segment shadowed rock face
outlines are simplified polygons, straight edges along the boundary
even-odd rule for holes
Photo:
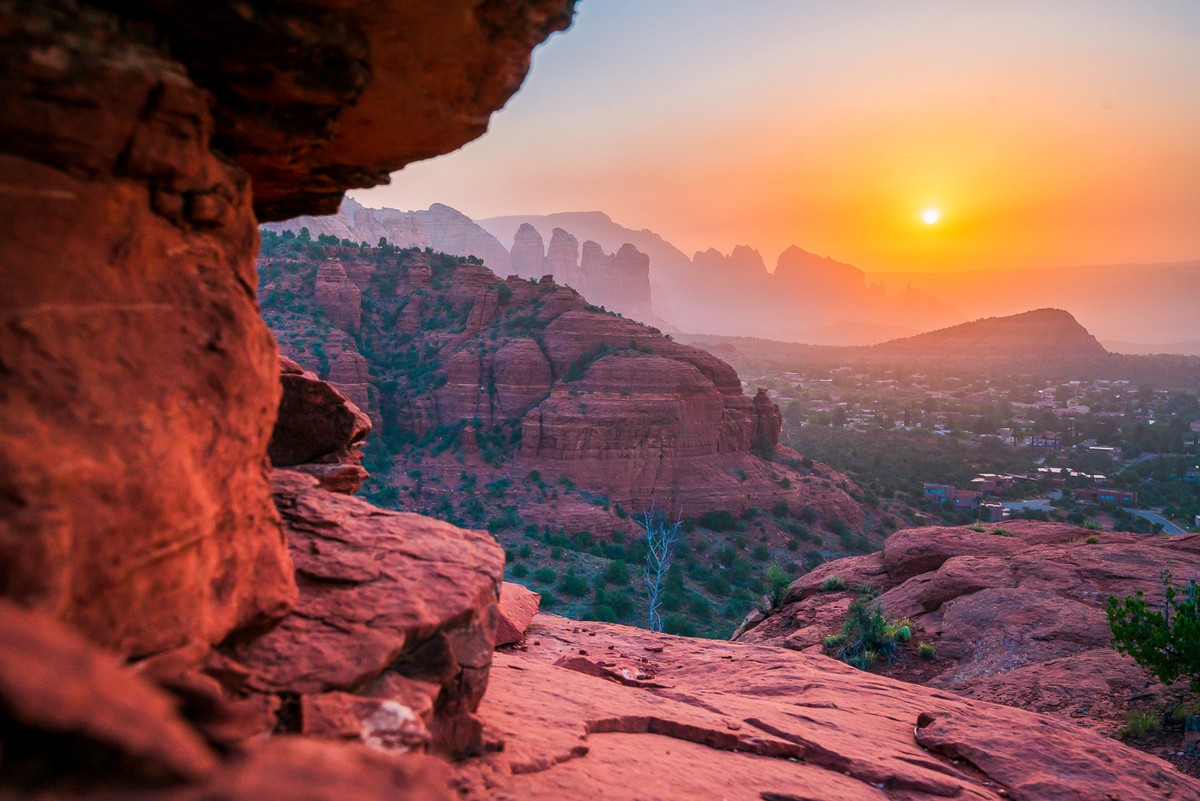
[[[0,282],[0,359],[6,370],[0,442],[0,593],[70,621],[98,641],[135,656],[196,641],[215,642],[239,627],[276,619],[293,603],[296,590],[268,495],[264,455],[280,393],[275,346],[254,305],[256,219],[334,210],[345,188],[380,182],[406,162],[452,150],[477,135],[524,77],[531,47],[570,21],[570,0],[528,2],[280,3],[150,1],[123,3],[52,1],[0,6],[3,69],[0,73],[0,239],[6,251]],[[322,296],[340,325],[352,331],[358,314],[354,283],[331,266]]]
[[[120,658],[141,657],[215,742],[232,742],[246,669],[228,664],[199,673],[209,647],[236,633],[239,642],[304,602],[268,486],[267,447],[281,394],[276,345],[257,312],[255,261],[258,219],[334,210],[346,187],[374,184],[411,160],[446,152],[477,136],[525,76],[532,46],[570,22],[571,0],[460,2],[214,2],[0,2],[0,373],[0,595],[11,602],[0,615],[35,638],[64,624],[89,640],[79,645],[32,642],[18,657],[41,653],[45,659],[15,665],[34,681],[0,686],[4,796],[10,782],[71,781],[70,798],[90,787],[123,798],[122,781],[185,777],[208,785],[163,791],[171,798],[445,798],[418,761],[399,763],[319,744],[273,744],[244,760],[219,764],[178,736],[170,702],[154,701],[152,687],[132,712],[93,687]],[[431,657],[419,645],[435,648],[470,618],[465,608],[424,615],[412,646],[448,685],[427,716],[434,746],[478,748],[480,732],[465,722],[484,680],[464,667],[487,662],[471,639]],[[499,562],[480,560],[485,576],[475,591],[486,618],[494,601]],[[65,754],[66,771],[38,774],[48,752]],[[83,681],[52,694],[54,679],[74,669]],[[107,662],[86,655],[98,645],[110,650]],[[348,297],[335,290],[329,298],[349,310]],[[346,289],[349,273],[328,283]]]
[[[131,3],[100,2],[135,19],[142,17],[161,32],[171,55],[185,65],[192,80],[215,97],[215,146],[244,168],[254,183],[254,209],[260,221],[335,212],[346,188],[387,183],[389,174],[412,162],[454,150],[484,133],[491,112],[502,106],[525,78],[532,48],[571,21],[571,0],[490,0],[486,2],[384,2],[365,4],[334,0],[290,4],[225,0],[197,4],[183,0],[137,0]]]

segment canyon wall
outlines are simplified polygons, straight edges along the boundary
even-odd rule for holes
[[[447,491],[465,470],[485,477],[498,467],[512,486],[525,485],[532,470],[639,512],[654,509],[698,515],[707,511],[739,512],[785,503],[861,529],[865,519],[863,508],[835,483],[851,488],[847,478],[833,473],[818,482],[784,458],[774,461],[780,430],[780,412],[764,391],[748,398],[734,369],[705,351],[676,343],[657,330],[599,309],[585,296],[550,279],[497,278],[487,267],[444,254],[384,248],[315,247],[268,235],[258,265],[265,282],[259,298],[286,355],[322,375],[349,396],[366,400],[395,461],[385,480],[406,489],[410,509],[432,513],[440,499],[428,481],[406,479],[407,472],[441,476]],[[549,268],[578,269],[578,242],[559,231],[543,261]],[[357,293],[350,308],[330,301],[331,275],[345,275]],[[631,525],[610,513],[609,530]],[[483,517],[462,522],[485,525]],[[531,254],[541,247],[530,237]]]
[[[268,490],[265,453],[280,393],[275,345],[255,306],[256,220],[335,210],[346,187],[377,182],[414,159],[450,150],[483,133],[488,115],[514,92],[528,68],[530,48],[570,20],[570,3],[389,3],[370,12],[352,5],[149,2],[122,5],[120,17],[102,3],[4,4],[3,15],[0,230],[5,256],[0,302],[6,334],[0,340],[5,375],[0,440],[0,593],[76,626],[96,641],[133,656],[222,639],[229,631],[278,619],[296,600],[296,587]],[[352,283],[330,268],[323,295],[339,322],[353,329]]]

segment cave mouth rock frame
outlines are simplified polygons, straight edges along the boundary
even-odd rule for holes
[[[1069,776],[1079,797],[1194,798],[1198,785],[1158,760],[1051,719],[862,674],[818,656],[743,644],[711,643],[547,617],[545,644],[493,654],[504,553],[490,537],[319,489],[312,476],[272,469],[266,454],[282,392],[278,351],[255,302],[258,223],[335,211],[345,189],[378,184],[407,163],[449,152],[476,138],[527,75],[532,48],[572,22],[574,0],[0,0],[0,575],[0,798],[27,798],[431,801],[493,797],[496,786],[529,797],[595,798],[586,770],[606,759],[657,787],[692,782],[695,798],[719,782],[748,798],[794,798],[780,787],[827,787],[847,798],[998,797],[990,788],[1009,787],[1015,797],[1052,798],[1045,777]],[[484,753],[469,776],[424,753],[380,754],[362,741],[397,752]],[[653,744],[666,743],[686,760],[663,771]],[[488,732],[477,713],[488,680],[493,728]],[[587,648],[622,654],[603,666]],[[412,576],[396,564],[430,565]]]

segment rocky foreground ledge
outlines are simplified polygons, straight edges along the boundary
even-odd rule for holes
[[[1042,799],[1060,801],[1191,799],[1200,795],[1200,784],[1157,759],[1060,720],[865,673],[825,657],[770,647],[687,639],[615,625],[585,623],[539,614],[527,632],[525,646],[495,654],[489,690],[479,711],[489,734],[505,744],[501,751],[457,765],[455,784],[470,799],[727,799],[731,801],[846,801],[894,799]]]

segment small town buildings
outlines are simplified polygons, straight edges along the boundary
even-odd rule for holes
[[[1031,435],[1029,439],[1029,445],[1032,447],[1042,447],[1053,450],[1059,450],[1062,444],[1061,435],[1057,432],[1039,432]]]
[[[979,506],[982,498],[982,493],[974,490],[961,490],[949,485],[924,483],[924,498],[928,501],[951,505],[957,508],[975,508]]]
[[[997,493],[1014,485],[1016,478],[1012,476],[989,473],[981,473],[971,480],[971,488],[982,493]]]
[[[1109,487],[1099,487],[1095,488],[1080,488],[1073,491],[1075,501],[1088,501],[1098,503],[1111,503],[1123,506],[1136,506],[1138,497],[1136,492]]]

